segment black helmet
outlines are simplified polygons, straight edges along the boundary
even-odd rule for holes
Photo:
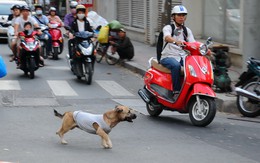
[[[35,11],[37,8],[43,9],[42,5],[40,4],[35,4],[34,7]]]
[[[16,4],[12,6],[11,9],[11,10],[18,9],[20,10],[21,9],[20,5]]]
[[[28,21],[29,22],[25,22],[24,25],[24,27],[28,25],[30,25],[32,28],[32,23]]]
[[[26,5],[25,5],[21,7],[21,10],[26,10],[30,11],[30,7]]]

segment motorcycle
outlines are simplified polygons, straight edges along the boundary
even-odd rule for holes
[[[6,26],[8,26],[7,34],[8,38],[7,41],[8,39],[8,46],[11,50],[11,45],[14,39],[15,39],[14,32],[14,28],[11,23],[11,21],[8,21],[6,24]]]
[[[251,57],[247,62],[248,66],[247,67],[247,71],[243,72],[239,78],[239,80],[235,85],[235,91],[237,94],[237,101],[236,101],[238,109],[242,115],[246,116],[247,117],[255,117],[260,115],[260,60],[255,59]]]
[[[40,43],[36,36],[37,34],[37,32],[36,31],[32,31],[28,32],[23,31],[18,33],[21,40],[20,47],[20,69],[23,70],[25,75],[27,76],[29,71],[29,76],[32,80],[33,79],[35,75],[35,72],[39,67],[40,58],[39,60],[40,48]]]
[[[216,105],[215,101],[216,93],[212,90],[213,80],[213,75],[212,66],[210,60],[205,56],[211,53],[208,48],[212,43],[211,37],[210,39],[209,37],[205,45],[199,42],[184,42],[183,49],[189,53],[184,60],[184,65],[181,74],[183,74],[181,78],[182,82],[182,88],[179,95],[176,100],[173,100],[173,93],[171,71],[159,64],[157,60],[153,58],[149,61],[151,66],[146,72],[144,76],[144,88],[139,90],[138,93],[143,100],[146,104],[147,112],[152,116],[156,117],[160,115],[163,110],[177,111],[181,113],[188,113],[191,121],[193,125],[203,127],[209,125],[213,120],[215,116],[216,112]]]
[[[94,36],[93,32],[84,31],[78,32],[73,32],[70,27],[65,26],[65,29],[70,31],[70,32],[74,34],[75,38],[75,45],[73,45],[73,51],[75,52],[71,60],[68,53],[67,57],[66,57],[70,67],[72,71],[77,77],[80,80],[83,76],[84,77],[87,84],[90,85],[92,81],[92,77],[94,72],[94,68],[95,58],[94,53],[95,47],[93,41],[91,40]]]
[[[49,29],[49,32],[52,37],[52,47],[53,59],[57,60],[58,59],[58,55],[62,53],[64,45],[62,44],[64,43],[63,36],[61,30],[60,31],[61,24],[54,21],[52,21],[50,22],[51,26]]]
[[[39,24],[40,28],[40,29],[42,32],[43,33],[39,36],[38,37],[39,41],[40,40],[41,49],[40,50],[40,56],[41,56],[45,59],[49,58],[48,57],[46,51],[46,46],[48,38],[48,35],[44,33],[46,32],[44,31],[48,31],[49,27],[43,24]]]

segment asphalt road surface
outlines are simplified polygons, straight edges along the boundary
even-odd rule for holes
[[[9,62],[9,56],[11,52],[6,44],[2,43],[0,46],[0,55],[2,55],[6,62],[8,70],[8,75],[0,80],[0,162],[3,161],[19,163],[82,163],[90,162],[103,163],[122,162],[126,163],[139,162],[145,163],[147,162],[156,163],[160,162],[171,163],[176,162],[181,163],[194,162],[206,163],[210,162],[237,163],[255,163],[260,162],[259,154],[260,148],[260,122],[259,117],[251,119],[241,117],[240,115],[233,115],[221,113],[217,113],[216,117],[212,123],[208,126],[203,128],[196,127],[192,125],[187,114],[180,114],[173,112],[164,111],[160,117],[156,118],[152,118],[147,114],[145,105],[137,94],[138,89],[143,87],[142,77],[117,65],[111,66],[104,62],[100,63],[96,63],[92,85],[87,85],[82,81],[78,80],[69,69],[65,60],[66,46],[64,53],[59,56],[59,60],[55,61],[51,59],[46,60],[46,66],[36,71],[35,79],[30,79],[24,76],[22,71],[15,68],[15,64]],[[123,122],[119,124],[111,131],[110,135],[113,145],[113,149],[103,149],[99,136],[89,134],[78,129],[77,128],[65,135],[68,145],[61,145],[59,138],[55,133],[59,128],[62,121],[53,115],[53,108],[62,113],[69,110],[81,110],[99,114],[113,108],[119,104],[126,105],[136,110],[137,116],[133,123]]]

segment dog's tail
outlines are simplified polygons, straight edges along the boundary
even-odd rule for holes
[[[59,112],[54,109],[54,115],[62,119],[64,115],[60,114]]]

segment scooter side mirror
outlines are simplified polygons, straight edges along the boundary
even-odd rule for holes
[[[209,46],[213,44],[212,41],[212,37],[208,37],[207,42],[206,40],[206,45]]]

